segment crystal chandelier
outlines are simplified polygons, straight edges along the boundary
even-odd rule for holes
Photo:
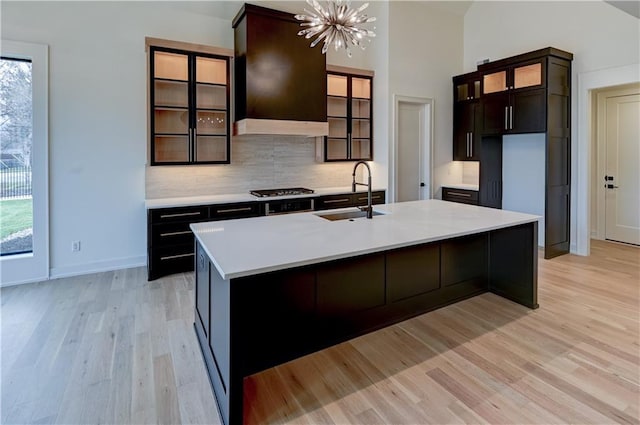
[[[333,43],[335,51],[342,47],[346,49],[348,57],[352,57],[350,45],[361,47],[364,51],[365,46],[360,43],[365,39],[369,40],[376,35],[374,31],[359,26],[375,21],[376,17],[369,17],[362,13],[368,6],[368,2],[356,9],[351,7],[350,0],[328,0],[326,8],[321,5],[317,0],[306,0],[307,4],[313,7],[312,11],[304,9],[305,14],[294,15],[297,20],[304,21],[300,25],[306,28],[298,32],[298,35],[309,39],[317,35],[316,39],[310,44],[313,49],[320,41],[324,40],[322,51],[323,55]]]

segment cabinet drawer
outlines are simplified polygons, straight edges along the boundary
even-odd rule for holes
[[[194,244],[187,244],[185,245],[176,245],[168,247],[151,248],[149,262],[149,280],[170,274],[194,270]]]
[[[321,210],[341,208],[354,206],[354,194],[343,194],[341,195],[333,195],[323,196],[316,199],[315,204],[315,210]]]
[[[151,219],[153,224],[169,222],[179,222],[177,221],[190,222],[200,221],[207,219],[208,213],[206,206],[195,206],[193,207],[182,207],[170,208],[154,209],[150,211]]]
[[[362,206],[367,205],[368,200],[368,196],[366,192],[364,193],[357,193],[353,195],[354,201],[354,206]],[[385,204],[385,191],[376,191],[372,193],[372,204]]]
[[[455,202],[476,205],[478,205],[478,191],[462,189],[451,188],[443,187],[442,192],[442,199],[446,201],[450,201]]]
[[[213,205],[209,206],[209,218],[212,220],[220,220],[240,218],[255,217],[260,216],[260,204],[256,202],[248,202],[244,203],[225,204]]]
[[[193,244],[193,234],[189,227],[190,223],[188,222],[175,222],[177,223],[156,224],[152,225],[152,243],[154,247],[181,244]]]

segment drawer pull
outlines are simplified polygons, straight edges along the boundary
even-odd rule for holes
[[[351,200],[348,198],[341,198],[343,199],[327,200],[323,202],[326,204],[337,203],[348,202]]]
[[[378,199],[382,198],[379,195],[377,196],[372,196],[372,200]],[[362,197],[358,198],[359,201],[366,200],[369,198],[365,196],[366,197]]]
[[[201,214],[201,212],[190,212],[186,213],[181,213],[169,214],[165,214],[160,216],[161,219],[166,218],[184,217],[189,216],[197,216]]]
[[[186,253],[188,254],[183,254],[168,256],[160,257],[161,262],[162,261],[175,259],[193,256],[196,255],[193,253]]]
[[[164,233],[161,233],[160,236],[163,237],[174,236],[187,234],[191,234],[192,232],[189,230],[185,231],[171,232]]]
[[[467,193],[453,192],[448,192],[447,194],[452,196],[467,197],[471,197],[472,195]]]
[[[216,213],[227,213],[238,212],[251,211],[252,209],[252,207],[243,207],[241,208],[236,208],[224,209],[220,209],[216,210]]]

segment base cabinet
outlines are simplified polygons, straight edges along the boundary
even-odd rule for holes
[[[442,190],[442,200],[448,201],[467,204],[474,205],[478,205],[478,191],[476,190],[461,189],[457,188],[443,187]]]
[[[210,317],[210,332],[196,319],[195,328],[224,425],[241,424],[243,419],[243,377],[429,311],[490,290],[531,308],[537,308],[537,222],[504,229],[436,242],[251,276],[224,280],[209,260],[209,273],[196,273],[196,296],[206,293],[202,285],[210,287],[209,312],[199,311],[202,305],[196,300],[197,317]]]
[[[185,207],[150,209],[147,214],[147,222],[148,280],[153,280],[169,274],[194,270],[194,238],[189,226],[191,223],[239,218],[256,217],[260,215],[260,204],[255,202],[212,205],[201,205]]]
[[[196,312],[195,316],[195,320],[200,322],[203,328],[204,333],[208,338],[209,332],[210,290],[209,280],[210,266],[210,262],[207,255],[201,245],[196,245],[196,274],[195,297]]]
[[[147,210],[148,280],[153,280],[170,274],[194,270],[194,238],[189,226],[191,223],[246,218],[286,212],[277,201],[263,201],[247,202],[153,209]],[[297,202],[305,203],[305,210],[310,209],[313,204],[315,210],[322,210],[362,206],[367,205],[368,197],[366,192],[349,192],[343,194],[327,195],[314,198],[299,198]],[[384,204],[386,191],[382,190],[372,192],[372,204]],[[287,200],[288,205],[295,201]]]
[[[488,239],[486,234],[463,237],[447,241],[441,243],[441,285],[448,286],[470,281],[486,282],[487,277],[488,265],[487,263]]]
[[[357,192],[355,193],[351,193],[336,195],[327,195],[318,197],[314,201],[314,207],[315,211],[341,208],[361,206],[367,205],[368,199],[368,194],[365,192]],[[373,205],[385,203],[385,191],[374,191],[372,194],[372,203]]]

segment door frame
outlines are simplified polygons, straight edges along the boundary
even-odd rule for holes
[[[594,90],[607,87],[639,82],[640,64],[632,64],[624,66],[580,73],[577,79],[577,108],[572,107],[572,111],[576,110],[576,115],[572,117],[572,123],[577,123],[577,143],[572,143],[571,152],[572,163],[571,170],[571,177],[572,187],[578,190],[571,190],[571,215],[572,219],[570,252],[580,255],[589,255],[590,251],[591,225],[592,216],[591,209],[591,198],[595,196],[592,179],[595,165],[591,164],[594,156],[595,136],[593,128],[595,109],[592,102]]]
[[[594,170],[593,181],[596,205],[593,211],[597,215],[591,219],[595,226],[595,231],[592,235],[595,239],[606,240],[606,223],[605,204],[606,190],[601,177],[605,175],[606,169],[606,151],[607,145],[605,119],[606,121],[606,100],[611,97],[616,97],[640,93],[640,83],[632,83],[593,91],[594,103],[593,120],[595,128],[594,134],[595,144],[593,147],[596,158],[596,166]]]
[[[434,195],[434,172],[433,168],[434,150],[433,138],[434,134],[434,98],[415,97],[393,94],[393,143],[391,144],[390,161],[391,169],[389,173],[389,189],[388,202],[396,202],[398,189],[397,186],[398,180],[397,176],[398,164],[398,143],[399,134],[398,121],[399,107],[401,103],[408,103],[422,105],[421,119],[425,129],[420,147],[421,157],[426,153],[426,164],[429,168],[427,176],[428,182],[425,182],[428,187],[428,196],[430,200]]]
[[[32,63],[32,100],[33,104],[32,117],[33,126],[32,167],[33,232],[33,244],[31,253],[4,256],[0,257],[0,286],[6,286],[45,280],[49,278],[50,265],[49,244],[49,197],[48,120],[48,46],[43,44],[28,43],[6,40],[2,40],[0,47],[2,56],[24,59],[30,59]]]

